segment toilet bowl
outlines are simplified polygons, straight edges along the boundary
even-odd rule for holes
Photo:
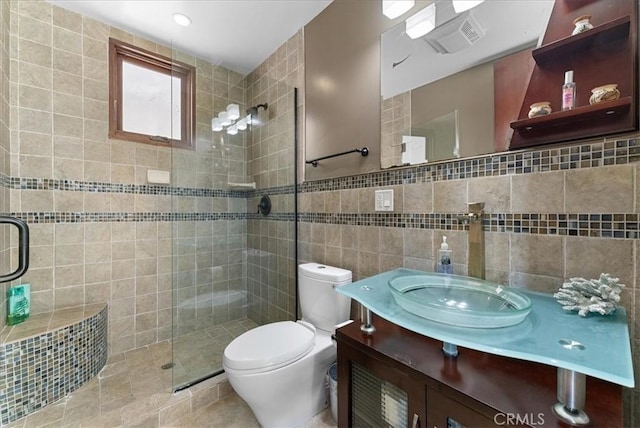
[[[249,405],[261,426],[268,428],[290,428],[300,426],[328,405],[328,396],[325,375],[328,368],[336,359],[336,351],[331,338],[334,326],[349,319],[350,299],[335,292],[333,288],[351,283],[351,271],[310,263],[299,266],[299,283],[301,307],[304,320],[275,322],[252,329],[233,340],[225,349],[223,357],[223,367],[234,390]]]

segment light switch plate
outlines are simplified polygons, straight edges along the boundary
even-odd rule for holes
[[[394,204],[393,189],[388,189],[384,190],[375,190],[375,211],[394,211]]]

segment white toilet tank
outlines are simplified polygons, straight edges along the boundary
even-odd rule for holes
[[[335,325],[348,320],[351,307],[351,299],[344,295],[336,292],[335,288],[351,283],[351,271],[316,263],[306,263],[298,266],[300,306],[303,320],[309,322],[319,329],[330,332],[334,330]]]
[[[302,316],[303,320],[309,322],[319,329],[330,332],[334,329],[335,325],[348,320],[350,313],[350,298],[338,293],[334,289],[352,282],[352,272],[347,270],[315,263],[299,264],[299,294]]]

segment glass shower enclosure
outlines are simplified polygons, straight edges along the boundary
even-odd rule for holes
[[[174,50],[173,59],[196,66],[195,150],[172,148],[170,227],[171,257],[171,330],[173,390],[178,390],[222,372],[222,358],[225,347],[237,336],[254,327],[271,322],[296,318],[296,99],[296,88],[256,72],[244,76],[229,69],[202,61]],[[265,215],[257,209],[263,197],[269,198],[271,211]],[[229,117],[231,124],[222,124]]]

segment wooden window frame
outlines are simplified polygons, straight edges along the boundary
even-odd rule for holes
[[[195,132],[195,68],[189,65],[118,40],[109,38],[109,138],[169,147],[176,147],[195,150],[194,136]],[[122,64],[125,59],[130,62],[153,71],[180,78],[181,84],[181,121],[182,139],[172,139],[122,130],[123,119],[122,104]]]

